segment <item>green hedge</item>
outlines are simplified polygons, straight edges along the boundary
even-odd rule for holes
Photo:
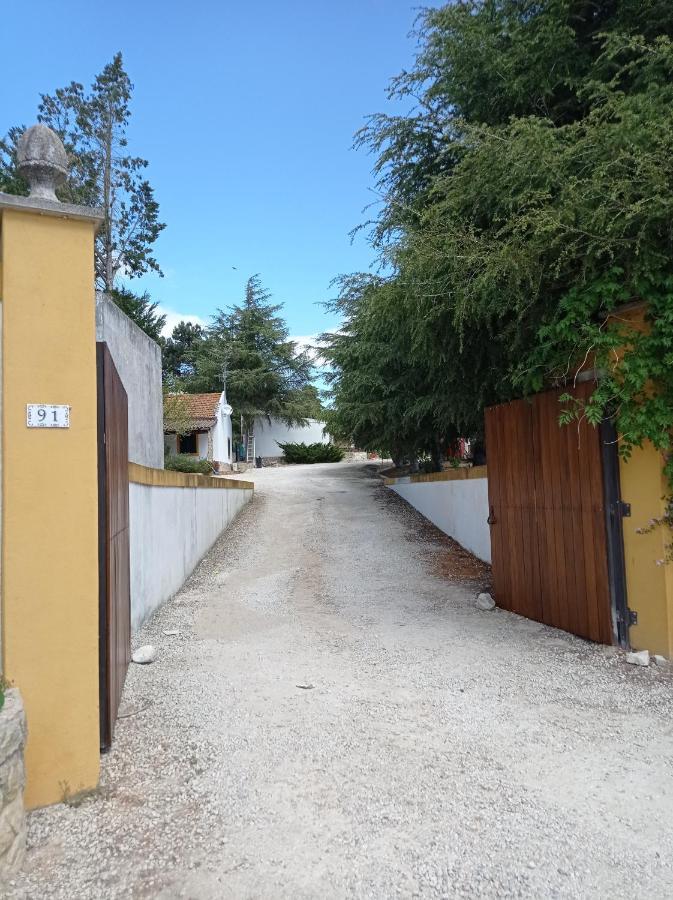
[[[333,444],[314,443],[309,445],[303,443],[278,443],[284,453],[285,460],[289,463],[294,464],[304,464],[330,462],[338,462],[342,460],[344,455],[342,450]]]
[[[186,473],[195,473],[208,475],[212,475],[213,471],[212,463],[205,459],[200,459],[190,454],[180,454],[176,455],[169,455],[165,461],[165,469],[175,471]]]

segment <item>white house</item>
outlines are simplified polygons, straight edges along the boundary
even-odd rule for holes
[[[227,402],[225,392],[220,393],[184,394],[169,394],[169,398],[177,400],[181,406],[180,414],[185,416],[189,420],[190,430],[185,434],[176,434],[167,424],[164,434],[165,449],[168,454],[188,454],[211,461],[215,470],[228,470],[232,462],[233,444],[231,416],[232,408]]]
[[[303,443],[307,444],[322,443],[330,443],[331,437],[324,433],[325,423],[314,419],[308,419],[305,426],[290,426],[278,418],[255,417],[252,437],[254,442],[254,452],[248,456],[261,457],[265,461],[280,460],[283,456],[283,451],[278,443]]]

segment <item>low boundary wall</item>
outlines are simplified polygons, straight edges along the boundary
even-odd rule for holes
[[[428,474],[419,474],[395,478],[384,478],[384,483],[414,507],[441,530],[479,558],[490,563],[491,557],[490,531],[487,519],[489,514],[487,466],[463,468]]]
[[[136,630],[155,610],[176,593],[225,528],[231,523],[239,511],[253,498],[253,482],[234,479],[185,474],[165,470],[153,469],[129,463],[131,614],[132,630]]]

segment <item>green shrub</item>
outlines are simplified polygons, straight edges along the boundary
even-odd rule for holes
[[[344,455],[342,450],[333,444],[314,443],[309,445],[303,443],[278,443],[283,451],[285,459],[288,463],[295,464],[304,464],[330,462],[338,462],[342,460]]]
[[[186,473],[192,473],[208,475],[212,475],[213,471],[212,463],[205,459],[200,459],[189,454],[168,455],[165,461],[165,469]]]

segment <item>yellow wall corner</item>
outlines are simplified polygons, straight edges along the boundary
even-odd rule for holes
[[[671,534],[665,526],[658,526],[646,533],[638,533],[653,519],[660,517],[664,511],[664,498],[669,491],[663,476],[663,463],[661,455],[650,443],[641,448],[636,448],[628,461],[620,459],[621,498],[631,505],[631,516],[623,519],[627,597],[629,608],[637,613],[638,623],[630,627],[630,641],[633,649],[643,649],[669,657],[673,656],[673,572],[670,564],[663,564]]]
[[[95,222],[42,215],[37,210],[1,210],[2,383],[2,614],[3,666],[7,677],[22,691],[28,723],[26,804],[31,807],[60,801],[65,793],[89,789],[97,784],[99,767],[98,668],[97,420],[94,275],[93,271]],[[27,403],[70,404],[69,429],[32,429],[25,424]]]

